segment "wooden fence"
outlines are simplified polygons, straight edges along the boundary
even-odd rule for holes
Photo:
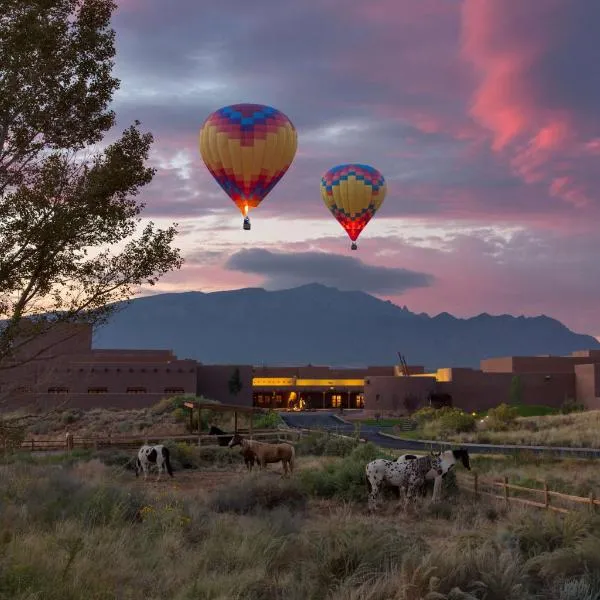
[[[218,437],[231,437],[232,433],[224,435],[210,435],[206,434],[184,435],[154,435],[87,437],[73,437],[70,445],[66,438],[52,439],[33,439],[23,441],[19,450],[31,452],[58,451],[77,449],[119,448],[126,449],[138,448],[144,444],[155,444],[165,441],[171,441],[190,444],[205,445],[216,445]],[[262,439],[270,441],[295,440],[302,435],[301,431],[282,429],[263,429],[253,431],[251,437],[255,439]],[[248,435],[247,431],[239,429],[239,433]]]
[[[565,514],[577,507],[586,507],[590,510],[595,511],[597,506],[600,506],[600,500],[596,498],[592,490],[587,497],[575,496],[561,492],[550,490],[546,481],[540,480],[540,488],[532,488],[510,483],[506,476],[502,479],[483,478],[475,474],[469,475],[457,474],[457,482],[460,489],[474,494],[478,496],[482,495],[502,501],[508,506],[515,504],[539,508]]]

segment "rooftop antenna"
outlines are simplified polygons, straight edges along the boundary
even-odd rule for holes
[[[410,373],[404,355],[399,352],[397,352],[400,361],[400,365],[404,376],[409,377]]]

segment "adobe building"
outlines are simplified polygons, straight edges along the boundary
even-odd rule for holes
[[[425,373],[407,377],[398,373],[391,377],[372,376],[366,378],[364,395],[365,407],[369,412],[406,414],[419,407],[427,405],[432,397],[444,395],[451,398],[452,404],[467,411],[481,411],[510,401],[511,389],[516,381],[520,391],[520,401],[525,404],[541,404],[558,408],[567,400],[575,401],[590,409],[600,409],[600,350],[587,350],[574,352],[569,356],[546,356],[493,358],[481,361],[479,370],[468,368],[451,368],[439,369],[434,373]]]
[[[514,380],[518,377],[521,403],[541,404],[558,407],[569,398],[591,409],[600,409],[600,350],[577,351],[568,356],[507,357],[482,360],[479,369],[461,368],[438,369],[435,373],[425,373],[422,366],[373,366],[362,369],[331,368],[326,366],[275,367],[244,365],[206,365],[191,359],[180,359],[170,350],[92,349],[92,327],[85,325],[65,325],[33,340],[17,353],[12,364],[4,363],[0,372],[0,410],[12,410],[34,404],[45,409],[60,405],[83,409],[100,407],[128,409],[150,407],[166,397],[186,394],[200,396],[223,403],[277,409],[303,408],[311,409],[363,408],[370,413],[407,414],[428,403],[447,402],[469,411],[486,409],[508,401]],[[232,378],[237,378],[238,390],[231,387]]]

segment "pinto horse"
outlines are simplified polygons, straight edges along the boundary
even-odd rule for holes
[[[398,488],[404,492],[404,509],[407,509],[409,501],[415,498],[419,490],[424,486],[426,475],[432,470],[437,473],[441,473],[439,458],[431,455],[426,455],[415,459],[400,462],[383,459],[377,459],[367,464],[365,471],[369,494],[368,501],[369,510],[375,510],[379,494],[384,484]]]
[[[169,475],[173,478],[173,473],[170,461],[170,453],[167,447],[161,444],[152,446],[144,445],[139,449],[135,465],[136,478],[142,470],[144,474],[144,479],[146,479],[151,466],[156,465],[158,472],[157,481],[159,480],[164,466]]]
[[[244,438],[236,432],[228,445],[232,447],[240,445],[244,451],[249,450],[253,452],[257,459],[261,468],[265,468],[267,463],[275,463],[281,461],[283,468],[283,477],[293,472],[295,456],[295,449],[293,445],[284,442],[278,443],[271,443],[261,442]]]
[[[462,447],[455,450],[448,450],[444,452],[431,452],[431,456],[437,461],[439,461],[439,472],[433,469],[427,473],[425,479],[429,481],[434,480],[433,500],[435,501],[439,496],[441,490],[442,480],[451,469],[460,461],[467,470],[471,470],[469,454],[466,448]],[[399,463],[411,462],[421,457],[410,454],[400,455],[397,461]]]

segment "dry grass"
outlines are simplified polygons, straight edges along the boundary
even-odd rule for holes
[[[59,600],[215,599],[358,600],[534,600],[593,600],[600,596],[600,581],[590,573],[600,571],[600,518],[582,512],[564,517],[544,513],[512,510],[458,496],[454,501],[432,506],[426,501],[407,515],[397,513],[392,502],[378,515],[367,515],[363,504],[342,502],[336,497],[325,501],[313,499],[304,484],[304,474],[323,469],[323,462],[342,468],[351,460],[362,461],[356,453],[347,457],[299,458],[297,476],[283,481],[273,467],[269,473],[246,474],[239,465],[231,465],[229,471],[177,471],[174,479],[148,483],[117,467],[109,467],[97,459],[54,465],[14,463],[0,467],[0,598]],[[527,475],[531,469],[575,472],[553,463],[539,465],[504,463],[504,468]],[[476,468],[489,472],[504,473],[501,461],[475,459]]]
[[[452,435],[450,439],[457,442],[500,443],[522,445],[540,445],[591,448],[600,448],[600,411],[588,411],[564,415],[552,415],[540,417],[518,417],[508,431],[491,431],[486,429],[485,423],[478,424],[478,428],[475,432]]]
[[[65,433],[68,429],[76,437],[87,438],[113,436],[133,436],[141,434],[150,435],[186,435],[187,431],[187,419],[184,419],[173,410],[158,411],[155,406],[151,408],[131,410],[97,408],[88,410],[68,409],[51,413],[35,419],[27,429],[26,433],[27,439],[59,439],[63,442]],[[214,413],[210,420],[224,429],[233,429],[233,416],[226,413]]]

